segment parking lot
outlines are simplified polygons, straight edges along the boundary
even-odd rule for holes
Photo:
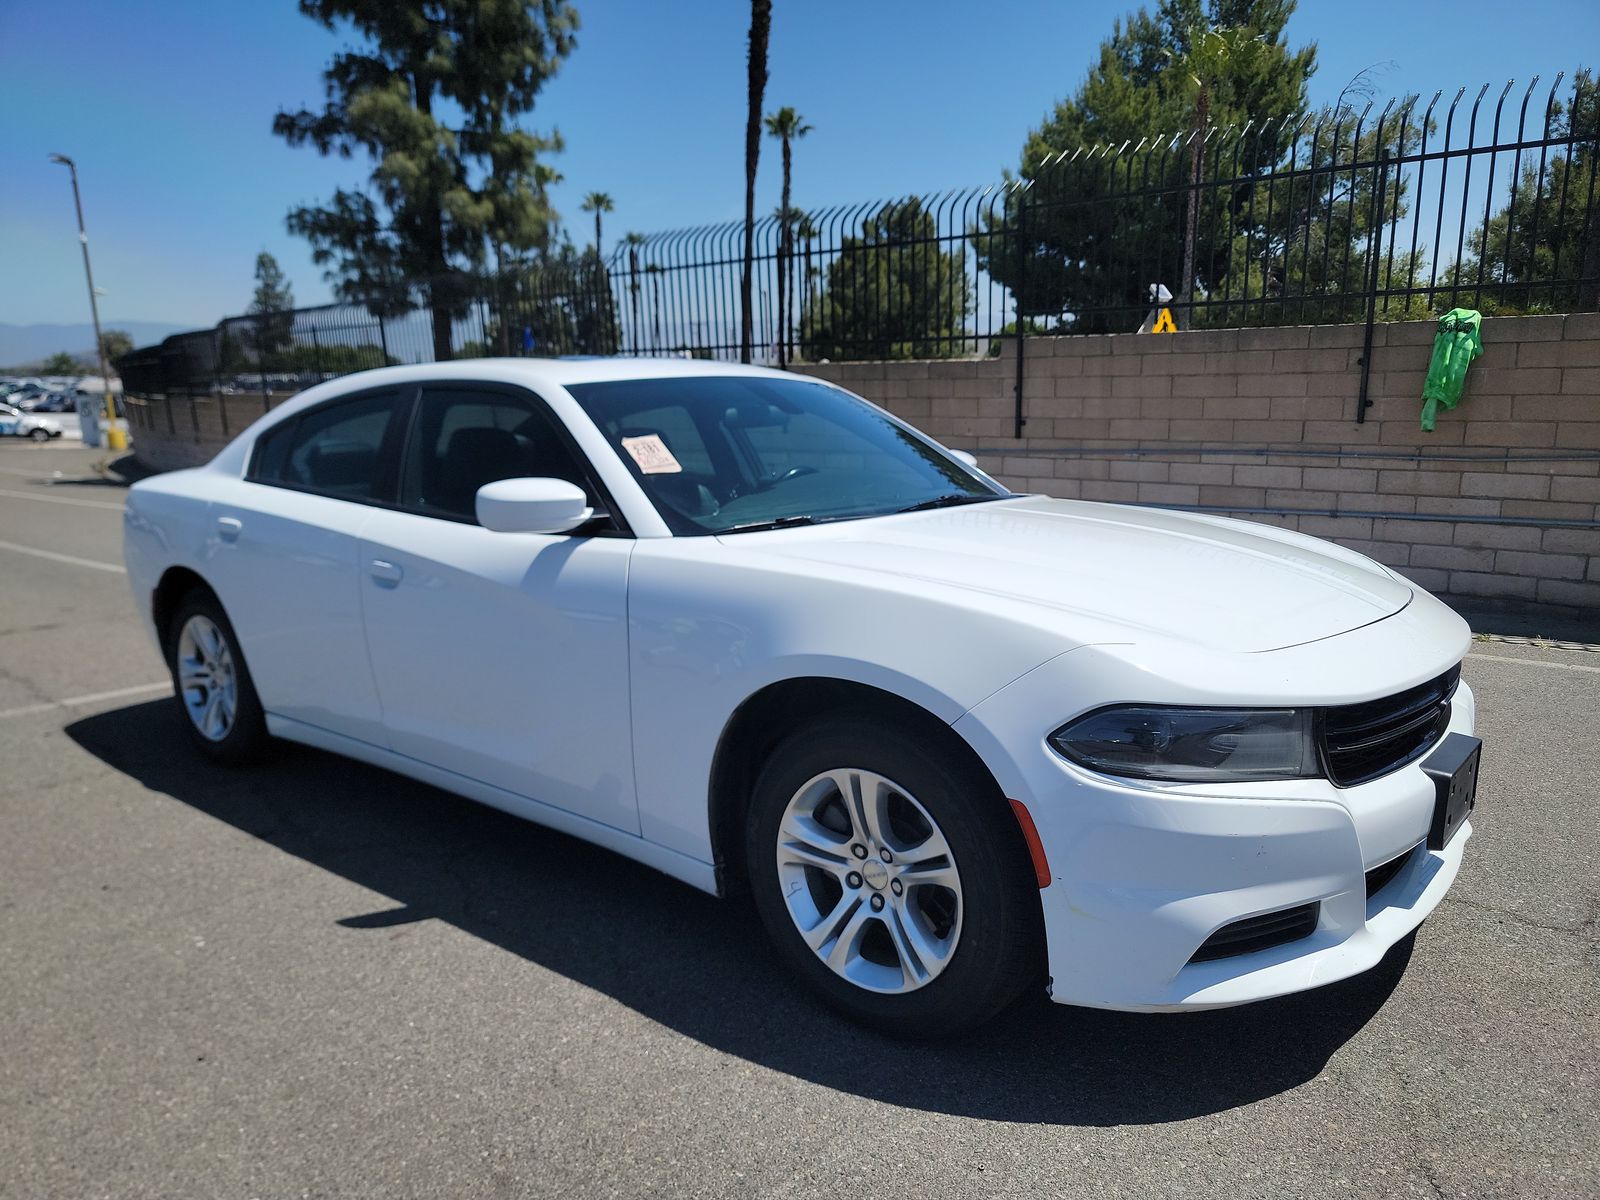
[[[0,444],[0,1024],[0,1196],[612,1195],[777,1196],[1592,1196],[1600,1194],[1600,804],[1600,652],[1480,640],[1466,663],[1486,744],[1476,831],[1460,879],[1436,915],[1368,975],[1293,998],[1194,1016],[1134,1016],[1026,1002],[974,1038],[938,1047],[890,1042],[834,1019],[790,987],[750,914],[606,852],[379,770],[289,746],[265,766],[237,772],[206,765],[181,741],[161,661],[136,618],[120,566],[121,487],[94,477],[95,451]]]

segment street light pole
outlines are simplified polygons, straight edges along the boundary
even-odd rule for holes
[[[67,166],[71,175],[76,214],[89,294],[96,347],[104,389],[107,447],[112,450],[126,450],[126,438],[118,426],[109,368],[99,322],[97,300],[93,281],[88,242],[75,163],[70,157],[62,154],[51,154],[50,161]]]

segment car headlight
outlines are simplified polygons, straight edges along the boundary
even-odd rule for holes
[[[1222,782],[1320,777],[1310,710],[1193,708],[1132,705],[1102,709],[1082,716],[1055,731],[1048,739],[1053,748],[1075,763],[1105,774],[1178,782]]]

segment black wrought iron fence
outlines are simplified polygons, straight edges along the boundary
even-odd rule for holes
[[[1369,106],[1062,151],[1024,177],[984,187],[768,216],[756,224],[752,320],[755,358],[765,362],[982,356],[1026,335],[1132,331],[1150,314],[1152,288],[1166,287],[1179,325],[1193,327],[1393,320],[1467,306],[1493,313],[1590,310],[1600,307],[1600,107],[1592,74],[1540,88],[1460,91]],[[237,318],[132,354],[121,362],[125,384],[134,394],[290,388],[371,365],[477,355],[645,354],[731,359],[740,356],[742,224],[734,222],[627,238],[606,259],[572,250],[485,276],[418,282],[402,304],[342,304]]]

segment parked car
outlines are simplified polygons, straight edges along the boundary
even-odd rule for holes
[[[275,736],[349,755],[585,838],[710,892],[750,896],[782,960],[820,996],[855,1019],[904,1036],[943,1036],[982,1021],[1043,979],[1058,1002],[1139,1011],[1232,1005],[1314,987],[1369,969],[1438,904],[1460,868],[1477,781],[1474,696],[1458,675],[1470,636],[1460,617],[1413,584],[1359,554],[1303,535],[1219,517],[1012,494],[958,453],[840,388],[790,374],[689,360],[491,360],[375,370],[314,387],[259,419],[205,467],[142,480],[127,498],[125,556],[134,597],[172,671],[182,726],[199,751],[225,764],[249,761]]]
[[[51,418],[24,411],[8,403],[0,403],[0,436],[25,437],[37,442],[45,442],[61,436],[62,430],[59,422]]]
[[[50,392],[33,401],[29,411],[55,413],[75,410],[75,396],[64,392]]]

